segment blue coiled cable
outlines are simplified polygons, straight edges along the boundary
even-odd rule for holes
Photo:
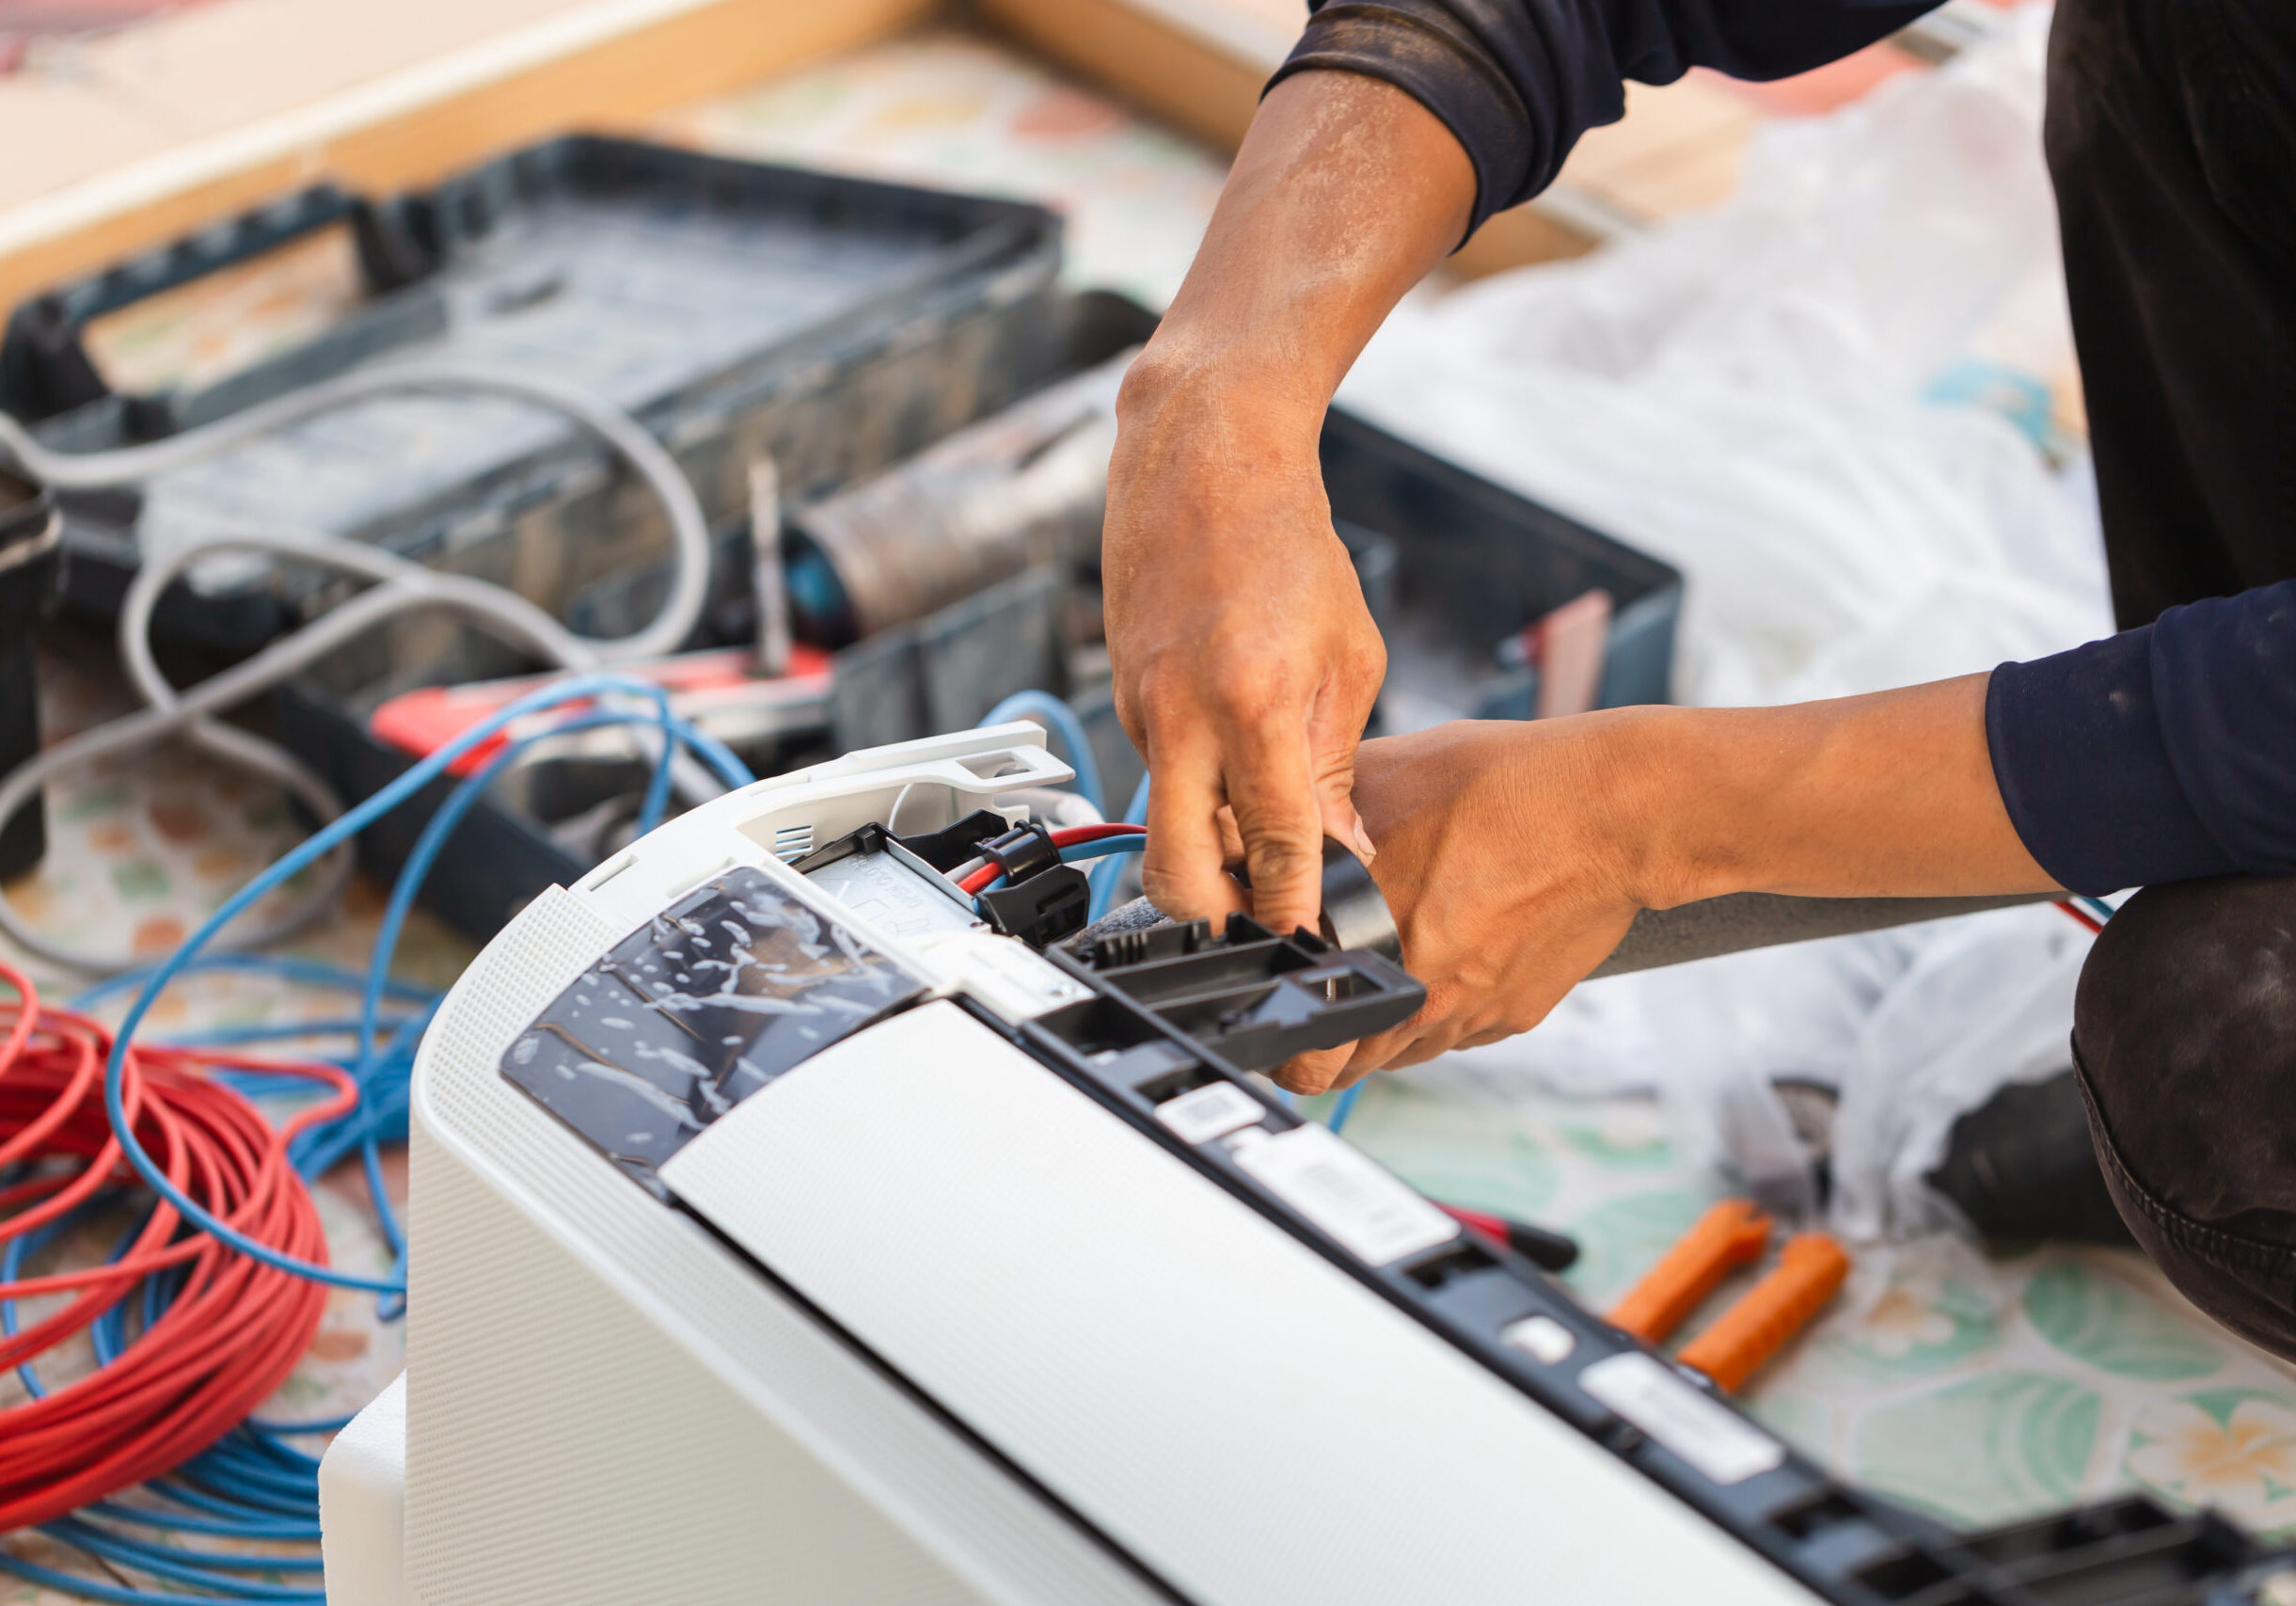
[[[691,728],[670,712],[666,692],[651,683],[627,676],[589,675],[574,676],[527,694],[455,737],[261,872],[209,917],[175,953],[156,966],[124,1016],[104,1069],[105,1107],[123,1156],[152,1191],[172,1205],[193,1226],[234,1250],[267,1266],[326,1284],[381,1293],[401,1292],[404,1283],[350,1274],[277,1251],[230,1226],[178,1188],[150,1156],[130,1128],[123,1104],[123,1061],[137,1026],[170,980],[233,919],[258,899],[405,801],[467,752],[488,740],[510,723],[573,700],[619,695],[648,698],[657,705],[657,723],[674,736],[689,737]],[[696,744],[705,761],[714,755]]]

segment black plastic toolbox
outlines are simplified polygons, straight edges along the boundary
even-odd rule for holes
[[[870,473],[1006,401],[1042,364],[1061,234],[1056,215],[1026,203],[935,192],[604,137],[568,136],[497,159],[422,193],[370,203],[325,188],[213,229],[19,307],[0,345],[0,405],[43,418],[37,433],[57,450],[92,451],[166,434],[352,369],[438,359],[549,375],[590,389],[630,412],[673,451],[720,531],[746,520],[750,464],[770,455],[787,495],[802,500]],[[601,452],[561,419],[499,399],[422,396],[365,401],[129,491],[66,499],[71,603],[109,613],[147,544],[242,520],[353,535],[456,571],[517,581],[539,603],[605,634],[651,603],[644,558],[668,550],[659,514],[611,473]],[[90,320],[335,226],[352,231],[367,299],[322,332],[207,388],[176,393],[113,395],[81,341]],[[323,578],[226,558],[195,568],[163,604],[153,627],[163,640],[244,654],[334,598]],[[365,644],[372,666],[437,653],[437,644],[411,622]],[[508,667],[471,637],[456,638],[464,677]]]

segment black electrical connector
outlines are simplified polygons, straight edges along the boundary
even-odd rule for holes
[[[985,859],[998,867],[1005,883],[974,898],[975,907],[994,930],[1042,949],[1082,931],[1089,917],[1090,887],[1084,871],[1064,864],[1047,828],[1037,824],[1013,825],[993,811],[976,810],[941,831],[890,838],[895,844],[943,875],[973,860]]]
[[[1009,883],[1019,884],[1061,866],[1059,851],[1046,827],[1033,823],[1015,827],[978,845],[979,855],[997,865]]]
[[[1048,829],[1038,823],[1005,828],[974,845],[974,854],[998,867],[1004,883],[975,896],[975,906],[996,930],[1041,949],[1081,931],[1089,919],[1090,886],[1084,872],[1064,863]]]
[[[1056,862],[1022,880],[980,893],[974,902],[995,930],[1042,949],[1082,930],[1088,920],[1091,891],[1085,873],[1074,867]]]
[[[1085,872],[1064,863],[1048,829],[1038,823],[1013,827],[977,845],[976,853],[1000,868],[1004,883],[976,895],[975,905],[995,930],[1041,949],[1080,932],[1089,920],[1090,886]]]
[[[974,812],[942,831],[896,837],[874,822],[821,848],[792,865],[797,873],[808,874],[850,854],[893,850],[923,873],[945,875],[969,861],[984,858],[1002,871],[1005,883],[974,898],[974,907],[995,930],[1042,948],[1078,933],[1089,919],[1090,887],[1083,871],[1063,863],[1048,831],[1040,825],[1011,826],[1004,817],[987,810]]]

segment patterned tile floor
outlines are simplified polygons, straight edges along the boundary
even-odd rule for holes
[[[2148,1488],[2175,1503],[2213,1503],[2257,1526],[2296,1531],[2296,1375],[2250,1351],[2184,1307],[2134,1254],[2039,1248],[1991,1256],[1940,1239],[1863,1251],[1845,1299],[1748,1392],[1753,1413],[1829,1465],[1956,1522],[1982,1523],[2130,1488]],[[1117,287],[1160,305],[1177,286],[1218,189],[1214,157],[986,44],[957,36],[926,33],[666,119],[661,133],[719,148],[939,183],[1042,196],[1069,213],[1071,280]],[[1348,1135],[1433,1195],[1567,1228],[1586,1249],[1569,1282],[1598,1308],[1620,1292],[1716,1194],[1720,1184],[1676,1152],[1660,1106],[1643,1100],[1573,1101],[1528,1088],[1501,1088],[1440,1064],[1382,1082],[1364,1098]],[[296,834],[269,792],[182,754],[162,753],[65,779],[51,793],[52,849],[45,865],[8,892],[42,927],[157,953]],[[404,1328],[375,1322],[371,1299],[338,1295],[314,1350],[272,1409],[316,1415],[363,1403],[404,1363]],[[161,1004],[154,1029],[284,1019],[336,1006],[268,978],[197,977]],[[58,735],[126,708],[103,640],[89,635],[43,664],[49,731]],[[340,1261],[382,1264],[362,1182],[352,1172],[325,1179],[319,1201]],[[299,951],[356,965],[369,951],[379,898],[361,883],[337,917],[295,945]],[[469,958],[468,945],[419,917],[401,953],[404,973],[443,985]],[[0,1582],[0,1606],[60,1606],[66,1598]],[[53,1550],[19,1535],[27,1555]]]
[[[1980,1250],[1939,1236],[1896,1246],[1859,1247],[1851,1284],[1830,1312],[1746,1391],[1751,1413],[1826,1465],[1953,1523],[1983,1524],[2138,1488],[2179,1505],[2214,1505],[2258,1528],[2296,1532],[2296,1376],[2191,1311],[2135,1251],[2036,1245]],[[1564,1280],[1595,1309],[1607,1307],[1718,1194],[1719,1179],[1676,1158],[1671,1123],[1654,1101],[1576,1101],[1530,1089],[1499,1092],[1440,1063],[1375,1084],[1359,1104],[1347,1136],[1433,1196],[1566,1229],[1581,1241],[1582,1260]]]

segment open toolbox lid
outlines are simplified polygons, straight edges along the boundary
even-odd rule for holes
[[[771,455],[792,495],[808,495],[897,458],[1000,402],[984,351],[1040,340],[1024,310],[1051,287],[1060,255],[1058,217],[1025,202],[948,194],[605,137],[575,135],[512,153],[418,193],[372,203],[325,189],[244,216],[24,304],[0,342],[0,405],[49,415],[37,433],[57,450],[92,451],[172,433],[356,368],[431,361],[508,368],[581,386],[633,415],[677,454],[714,525],[745,516],[748,463]],[[74,599],[93,609],[113,607],[144,546],[237,520],[328,530],[463,570],[546,580],[532,599],[563,614],[585,587],[645,549],[610,513],[605,460],[563,421],[492,398],[392,396],[359,403],[122,492],[70,500]],[[354,231],[365,297],[348,316],[251,367],[201,388],[152,394],[112,394],[82,340],[89,322],[332,227]],[[186,577],[199,606],[163,608],[155,628],[202,644],[245,651],[293,623],[316,581],[220,558]]]

